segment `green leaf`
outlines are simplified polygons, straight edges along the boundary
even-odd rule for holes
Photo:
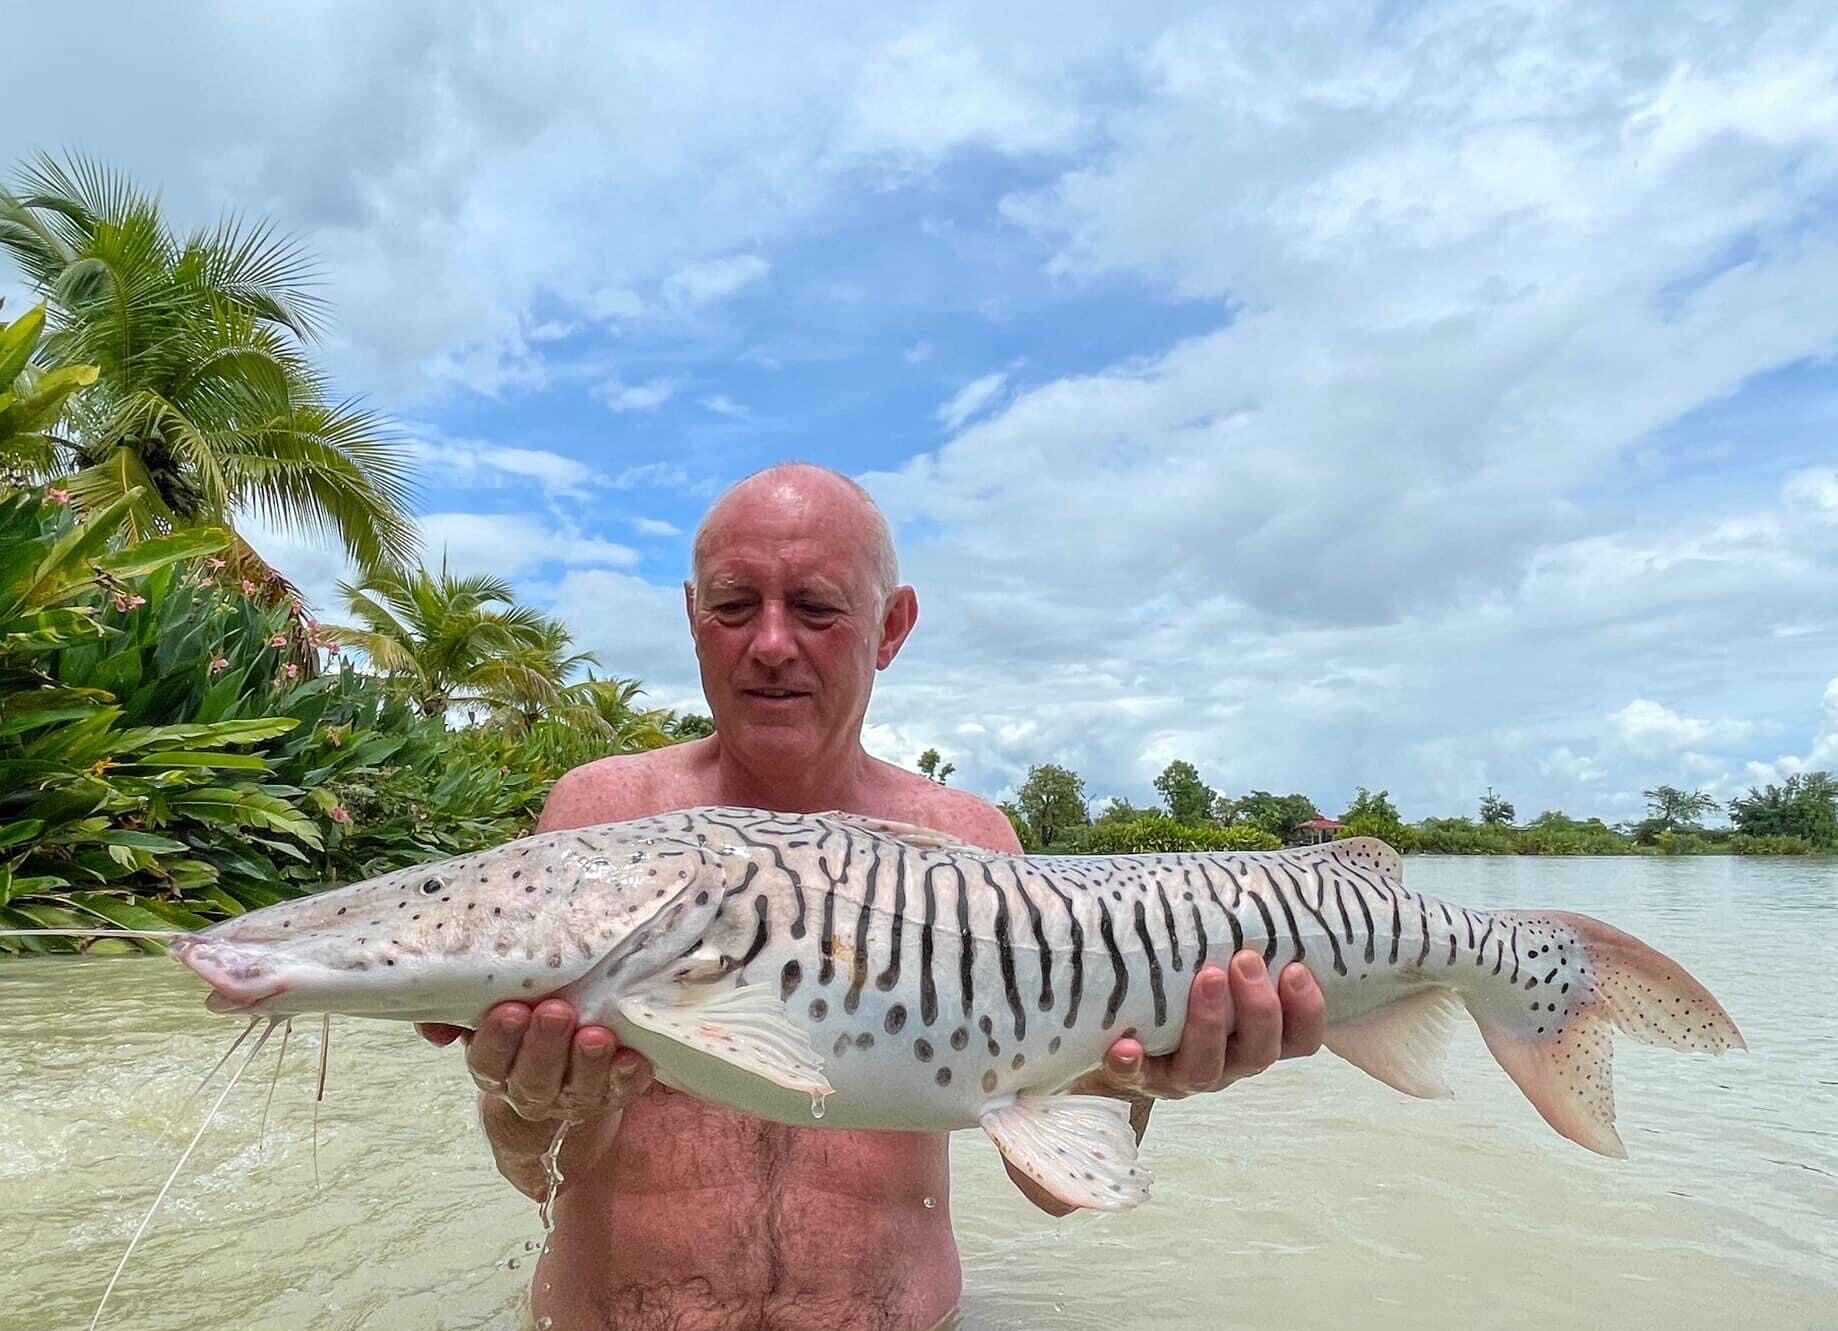
[[[44,327],[46,306],[41,302],[9,326],[0,326],[0,391],[8,388],[29,363]]]
[[[30,818],[0,825],[0,849],[5,849],[37,839],[42,835],[45,825],[42,819]]]
[[[164,566],[214,553],[229,544],[229,533],[217,528],[190,528],[169,535],[144,540],[94,560],[96,567],[117,578],[132,578],[146,575]]]
[[[123,763],[123,767],[194,767],[230,770],[266,771],[269,765],[261,755],[190,751],[160,751],[141,755]]]
[[[111,829],[100,834],[98,840],[105,844],[158,853],[180,853],[190,849],[184,843],[151,833],[121,829]]]

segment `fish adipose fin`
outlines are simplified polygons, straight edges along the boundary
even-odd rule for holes
[[[1067,1205],[1115,1212],[1132,1209],[1146,1199],[1153,1176],[1139,1162],[1127,1101],[1101,1096],[1021,1094],[1009,1103],[987,1110],[980,1117],[980,1124],[1010,1163]]]
[[[1372,1012],[1328,1027],[1323,1038],[1328,1049],[1377,1079],[1406,1094],[1424,1098],[1448,1098],[1452,1095],[1441,1069],[1461,1008],[1461,1000],[1453,990],[1438,987],[1421,990]]]
[[[1328,843],[1322,848],[1328,860],[1376,871],[1391,882],[1400,883],[1404,882],[1404,867],[1402,858],[1397,851],[1384,841],[1374,837],[1363,836],[1346,838]]]
[[[1530,974],[1523,986],[1508,987],[1504,1003],[1494,994],[1469,996],[1469,1005],[1490,1051],[1548,1123],[1561,1134],[1597,1153],[1618,1158],[1627,1154],[1615,1127],[1611,1027],[1640,1041],[1689,1052],[1717,1053],[1747,1048],[1736,1026],[1714,997],[1675,962],[1634,937],[1590,917],[1560,912],[1513,912],[1500,917],[1536,942],[1541,971]]]
[[[713,1057],[782,1088],[806,1093],[820,1099],[834,1090],[823,1073],[823,1061],[805,1033],[791,1023],[776,992],[758,984],[714,990],[671,984],[637,990],[619,1001],[619,1012],[632,1024]]]

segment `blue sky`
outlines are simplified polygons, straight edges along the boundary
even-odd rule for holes
[[[317,3],[270,12],[213,3],[148,7],[79,29],[48,15],[11,26],[10,141],[95,154],[160,190],[175,220],[210,221],[225,207],[270,216],[318,252],[338,321],[322,355],[341,385],[401,420],[421,456],[421,520],[429,557],[504,574],[663,704],[698,703],[679,595],[688,531],[719,488],[774,459],[808,457],[857,474],[888,510],[923,614],[870,712],[870,748],[897,763],[939,746],[969,789],[1000,797],[1043,760],[1073,765],[1094,795],[1149,800],[1155,772],[1182,756],[1224,791],[1302,789],[1336,813],[1360,784],[1389,788],[1408,817],[1470,810],[1489,784],[1519,805],[1628,818],[1660,781],[1731,793],[1838,756],[1838,21],[1823,4],[1699,4],[1652,22],[1645,7],[1484,4],[1321,5],[1246,16],[1214,6],[801,6],[746,16],[728,8]],[[257,541],[323,602],[343,570],[337,555],[280,532]],[[65,96],[76,61],[93,96]]]

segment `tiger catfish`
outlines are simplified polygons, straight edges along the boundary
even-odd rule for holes
[[[1135,1207],[1149,1190],[1123,1101],[1067,1091],[1126,1032],[1156,1055],[1179,1043],[1194,974],[1245,946],[1260,950],[1274,975],[1291,960],[1309,965],[1327,999],[1326,1047],[1388,1085],[1414,1096],[1447,1096],[1439,1067],[1457,1009],[1465,1006],[1497,1060],[1556,1131],[1605,1156],[1625,1154],[1614,1126],[1611,1026],[1643,1042],[1709,1053],[1745,1047],[1735,1025],[1711,994],[1675,963],[1633,937],[1586,916],[1552,911],[1474,911],[1406,890],[1399,856],[1366,837],[1270,852],[1069,857],[993,854],[921,828],[845,814],[792,816],[738,808],[704,808],[623,823],[552,832],[252,912],[175,941],[172,952],[212,986],[211,1009],[279,1018],[315,1012],[474,1026],[496,1002],[558,996],[650,1058],[662,1083],[762,1118],[806,1126],[935,1131],[981,1126],[1008,1160],[1065,1203],[1106,1211]]]

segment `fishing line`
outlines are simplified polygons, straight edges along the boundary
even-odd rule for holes
[[[275,1018],[258,1039],[221,1092],[169,1174],[132,1238],[104,1291],[89,1325],[89,1331],[94,1331],[99,1324],[107,1303],[133,1252],[149,1227],[153,1218],[174,1182],[231,1092],[257,1056],[279,1022]]]

